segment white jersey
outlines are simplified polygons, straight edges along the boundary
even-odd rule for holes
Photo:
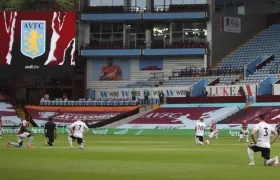
[[[86,131],[84,130],[89,128],[87,126],[84,122],[80,121],[77,121],[73,123],[69,126],[72,130],[73,128],[73,136],[79,138],[83,138],[83,133]]]
[[[257,132],[256,134],[257,138],[257,143],[256,145],[260,147],[266,148],[270,148],[271,147],[270,143],[270,141],[271,135],[273,130],[274,132],[274,128],[270,125],[265,122],[261,122],[257,124],[256,124],[254,128]]]
[[[248,126],[246,127],[241,127],[241,130],[239,131],[244,132],[248,132],[249,130]]]
[[[202,122],[197,122],[195,128],[196,126],[196,136],[204,136],[204,132],[206,127],[206,124]]]

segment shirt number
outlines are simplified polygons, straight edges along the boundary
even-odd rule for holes
[[[268,128],[264,128],[265,132],[264,136],[268,136]]]
[[[80,130],[82,125],[79,125],[78,131],[79,130]]]

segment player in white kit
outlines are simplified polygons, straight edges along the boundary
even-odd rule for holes
[[[88,131],[89,129],[85,123],[79,120],[73,123],[69,126],[70,133],[68,137],[69,144],[71,149],[73,148],[73,139],[77,139],[77,143],[79,144],[79,149],[83,149],[83,138]]]
[[[256,124],[254,128],[251,133],[252,138],[254,142],[249,145],[247,150],[250,161],[249,165],[251,166],[255,165],[254,160],[254,152],[261,152],[261,155],[264,159],[264,166],[270,166],[273,164],[278,167],[278,156],[274,157],[275,158],[270,158],[270,151],[271,145],[275,142],[278,137],[278,135],[274,128],[270,125],[265,122],[265,115],[260,113],[259,117],[260,123]],[[271,135],[273,135],[273,137],[271,141],[270,140]]]
[[[196,144],[203,145],[204,141],[204,133],[206,126],[205,122],[204,124],[204,119],[202,118],[200,118],[199,122],[196,123],[195,130],[195,136]]]

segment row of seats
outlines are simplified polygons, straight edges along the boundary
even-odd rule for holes
[[[40,104],[42,106],[135,106],[138,104],[138,100],[134,101],[127,99],[108,99],[102,100],[104,99],[98,100],[90,100],[92,99],[84,100],[64,100],[60,99],[52,100],[47,100],[41,99]]]
[[[274,55],[274,60],[267,64],[262,67],[248,77],[236,84],[239,84],[237,85],[254,84],[258,84],[268,77],[268,75],[274,74],[279,72],[278,67],[280,63],[280,51],[279,53],[280,46],[279,42],[280,38],[280,24],[276,24],[271,26],[243,46],[241,49],[237,50],[235,56],[231,57],[232,58],[227,61],[227,64],[236,65],[237,63],[241,63],[241,65],[244,65],[251,61],[260,56],[267,57]]]
[[[225,76],[219,77],[219,84],[216,85],[231,85],[236,83],[240,78],[240,76],[238,75],[234,75],[236,76]]]
[[[217,78],[219,78],[219,85],[228,85],[233,84],[240,79],[240,75],[227,75],[223,76],[215,76],[197,77],[171,77],[169,81],[163,84],[168,85],[176,85],[181,84],[188,85],[192,85],[196,83],[200,80],[204,78],[208,78],[208,82],[211,82]]]
[[[280,56],[279,50],[280,46],[279,42],[280,38],[280,25],[276,24],[271,26],[267,29],[258,35],[241,47],[235,51],[231,54],[224,58],[222,62],[216,67],[218,68],[222,68],[228,66],[229,66],[240,69],[240,70],[244,68],[244,65],[255,59],[260,56],[266,56],[275,55],[275,62],[277,62]],[[272,66],[273,62],[271,62]],[[266,70],[265,73],[267,73]]]
[[[210,82],[211,82],[218,78],[219,78],[219,83],[216,85],[231,85],[236,83],[240,79],[240,75],[224,75],[220,76],[214,75],[216,76],[206,76],[200,77],[202,76],[196,77],[189,77],[184,76],[178,77],[170,77],[168,81],[162,82],[159,80],[158,79],[150,78],[148,80],[144,81],[137,81],[133,84],[128,84],[124,86],[120,86],[119,88],[132,88],[151,87],[159,86],[162,87],[176,87],[187,86],[191,86],[199,81],[204,78],[207,78],[209,83]]]
[[[145,81],[143,80],[141,81],[137,81],[133,84],[128,84],[124,86],[120,86],[119,88],[137,88],[150,87],[154,87],[158,85],[159,85],[159,83],[160,81],[153,78],[151,78]]]
[[[209,83],[213,81],[218,78],[219,78],[219,82],[215,85],[230,85],[234,84],[240,80],[240,74],[244,72],[243,71],[239,71],[230,67],[226,68],[222,68],[215,70],[204,68],[195,68],[191,67],[193,68],[187,68],[180,70],[173,71],[174,75],[177,75],[172,77],[171,78],[170,76],[168,81],[163,81],[157,78],[152,78],[152,77],[147,80],[137,81],[133,84],[128,84],[124,86],[120,86],[119,88],[131,88],[152,87],[158,87],[156,86],[165,87],[174,87],[191,86],[200,80],[204,78],[207,78]]]
[[[216,69],[200,68],[194,68],[192,67],[179,70],[174,70],[173,73],[175,73],[180,77],[184,77],[201,76],[216,76],[233,75],[243,73],[243,69],[241,72],[239,69],[233,68],[229,66],[229,67],[220,68]]]
[[[177,87],[182,85],[183,86],[190,86],[194,85],[197,81],[186,81],[174,82],[176,81],[172,82],[168,81],[169,82],[164,82],[162,86],[163,87],[175,87],[173,86]]]
[[[204,42],[194,42],[191,41],[187,42],[183,42],[168,44],[165,45],[166,48],[207,48],[208,46],[208,44]]]

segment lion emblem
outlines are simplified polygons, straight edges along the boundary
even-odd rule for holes
[[[25,52],[30,53],[35,56],[36,55],[39,53],[39,46],[42,45],[41,41],[39,40],[43,38],[43,34],[39,34],[36,30],[31,30],[28,35],[24,35],[24,40],[25,40],[24,44],[26,48],[24,50]]]

